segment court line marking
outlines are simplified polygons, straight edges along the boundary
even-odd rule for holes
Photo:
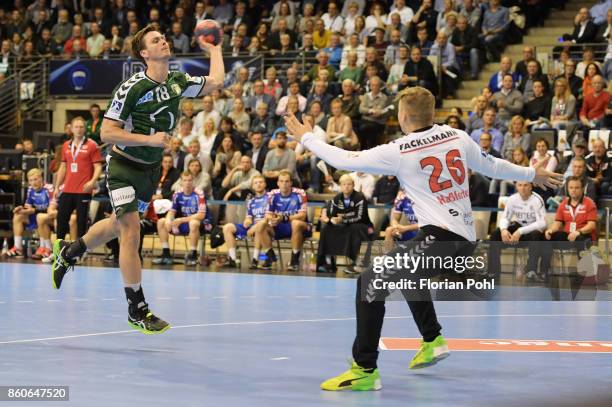
[[[292,320],[280,320],[227,322],[172,326],[171,329],[182,329],[204,327],[255,325],[285,324],[298,323],[321,322],[329,322],[348,321],[355,320],[355,317],[346,317],[342,318],[306,319]],[[474,315],[439,315],[438,318],[457,318],[480,317],[519,317],[523,318],[530,317],[612,317],[612,314],[605,314],[601,315],[597,314],[476,314]],[[39,342],[79,338],[111,335],[120,334],[127,334],[140,333],[135,330],[123,330],[119,331],[102,332],[42,338],[25,339],[6,341],[0,341],[0,345]],[[412,319],[412,316],[390,316],[385,319]]]

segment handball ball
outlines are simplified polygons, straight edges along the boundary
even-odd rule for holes
[[[195,28],[194,33],[195,37],[198,38],[203,37],[203,40],[213,45],[217,45],[221,42],[223,34],[222,30],[219,24],[215,20],[207,19],[197,24]]]

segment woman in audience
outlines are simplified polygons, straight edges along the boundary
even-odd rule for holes
[[[529,160],[528,156],[525,152],[522,147],[516,147],[513,151],[512,156],[512,160],[510,161],[514,164],[526,167],[529,166]]]
[[[315,14],[314,5],[313,3],[306,3],[303,7],[303,15],[299,17],[299,21],[297,25],[297,33],[304,33],[306,28],[306,22],[310,20],[314,23]]]
[[[333,100],[331,103],[331,117],[328,119],[326,131],[329,142],[338,147],[347,150],[357,150],[359,146],[359,142],[355,132],[354,132],[351,118],[342,112],[342,100],[338,98]]]
[[[366,27],[366,21],[364,16],[358,16],[355,20],[355,25],[354,32],[357,33],[359,38],[359,42],[365,45],[367,44],[367,39],[369,36],[369,32],[367,28]]]
[[[446,119],[444,123],[449,126],[456,129],[462,130],[466,131],[466,126],[464,122],[461,120],[460,116],[451,112],[451,113]]]
[[[368,15],[365,21],[365,27],[368,32],[368,35],[373,35],[375,28],[382,28],[384,32],[386,26],[387,16],[384,12],[382,4],[376,2],[372,4],[370,11],[370,15]]]
[[[272,97],[277,101],[279,100],[282,92],[282,85],[277,78],[277,70],[273,67],[271,67],[266,70],[266,78],[264,81],[264,93]]]
[[[209,117],[204,123],[204,125],[202,129],[202,133],[198,137],[198,141],[200,142],[200,146],[201,150],[209,154],[210,156],[217,134],[217,130],[213,119]]]
[[[225,96],[224,91],[223,93],[220,89],[216,89],[211,92],[211,96],[213,100],[214,110],[218,112],[222,112],[225,111],[227,103],[227,99]]]
[[[257,26],[255,37],[256,36],[259,40],[260,44],[267,47],[268,46],[269,36],[269,32],[267,23],[263,22]]]
[[[296,21],[295,17],[291,13],[291,11],[288,3],[279,2],[279,14],[275,15],[273,20],[271,24],[271,31],[278,31],[278,23],[280,19],[284,19],[287,24],[287,29],[291,31],[295,30],[296,25]]]
[[[187,169],[194,177],[194,188],[204,193],[206,197],[212,197],[212,186],[211,177],[208,173],[204,171],[200,162],[197,158],[194,158],[189,161]],[[172,192],[180,192],[182,188],[180,177],[176,181],[172,186]]]
[[[558,164],[557,157],[549,152],[550,146],[546,139],[541,138],[537,140],[536,145],[535,144],[536,149],[533,154],[529,164],[533,168],[537,163],[542,161],[548,158],[548,161],[546,165],[546,169],[550,171],[554,171]],[[534,187],[534,192],[538,193],[543,199],[545,203],[549,198],[555,195],[556,191],[549,188],[545,190],[539,187]]]
[[[222,141],[220,146],[217,150],[213,171],[213,178],[216,180],[222,180],[227,174],[229,172],[240,163],[241,154],[239,150],[235,148],[234,143],[231,136],[225,136]]]
[[[554,95],[552,99],[550,121],[553,128],[560,129],[566,129],[568,125],[572,124],[575,120],[576,116],[576,99],[572,94],[567,80],[564,76],[555,80],[554,91]]]
[[[588,94],[593,92],[592,79],[597,75],[602,75],[601,71],[598,65],[594,63],[589,63],[585,70],[585,76],[583,82],[583,88],[582,86],[583,92],[582,91],[583,97]]]
[[[309,110],[309,114],[313,117],[315,126],[316,124],[323,129],[327,128],[328,118],[327,114],[323,110],[321,102],[316,100],[311,103]]]
[[[515,115],[511,120],[509,124],[509,129],[504,138],[501,154],[504,159],[511,161],[513,153],[516,147],[521,147],[528,156],[531,148],[531,135],[526,131],[525,120],[520,115]]]
[[[238,98],[234,100],[232,111],[227,115],[235,122],[235,127],[238,132],[243,138],[247,134],[250,127],[250,117],[248,113],[245,112],[243,99]]]

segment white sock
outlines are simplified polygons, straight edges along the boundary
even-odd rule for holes
[[[235,261],[236,259],[236,248],[229,248],[228,251],[229,257],[233,260]]]
[[[22,237],[20,236],[14,236],[14,245],[17,249],[21,250],[23,248],[22,243]]]
[[[130,288],[135,292],[139,291],[141,286],[141,283],[138,283],[134,284],[125,284],[125,287]]]
[[[196,247],[192,245],[190,245],[190,250],[192,251],[196,251]]]
[[[163,249],[169,249],[169,242],[162,242],[161,245]]]
[[[292,253],[295,254],[299,253],[300,252],[299,248],[298,250],[294,249],[292,249]]]
[[[253,252],[253,259],[258,260],[259,260],[260,250],[258,249],[254,249]]]
[[[50,249],[52,248],[50,239],[41,239],[41,247]]]

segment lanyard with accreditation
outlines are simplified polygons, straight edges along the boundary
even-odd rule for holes
[[[577,227],[576,218],[579,209],[581,205],[582,204],[578,204],[575,208],[568,202],[567,206],[569,211],[572,218],[572,222],[570,224],[570,233],[577,231]]]
[[[77,157],[81,150],[81,148],[85,141],[85,139],[83,139],[76,147],[74,144],[74,140],[70,145],[70,149],[73,160],[73,161],[70,166],[70,171],[75,174],[78,170]]]

